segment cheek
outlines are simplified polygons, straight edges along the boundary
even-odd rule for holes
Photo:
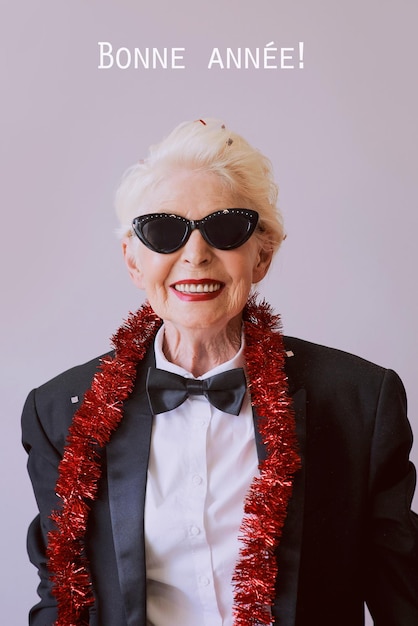
[[[167,280],[172,267],[172,262],[167,255],[159,254],[147,249],[137,256],[138,262],[138,266],[143,277],[143,285],[146,290],[158,290],[167,283]]]
[[[244,306],[250,292],[253,281],[253,265],[252,263],[253,257],[249,255],[241,255],[235,259],[230,258],[229,261],[230,275],[232,279],[231,289],[229,291],[232,307],[240,309]]]
[[[237,285],[240,284],[242,285],[253,282],[253,276],[256,270],[257,264],[258,266],[259,256],[257,251],[252,245],[245,245],[235,253],[235,258],[232,257],[226,260],[226,267],[230,267]]]

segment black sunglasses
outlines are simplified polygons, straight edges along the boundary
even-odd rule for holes
[[[222,250],[229,250],[237,248],[245,243],[253,233],[257,225],[259,214],[254,210],[233,208],[216,211],[199,220],[189,220],[181,216],[163,213],[153,213],[136,217],[132,223],[133,230],[141,241],[150,249],[158,253],[167,254],[177,251],[187,242],[193,230],[198,229],[207,243],[212,247]]]

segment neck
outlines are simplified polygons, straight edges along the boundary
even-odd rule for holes
[[[169,322],[165,322],[163,348],[164,355],[169,361],[176,364],[190,372],[197,378],[218,365],[227,361],[234,357],[241,345],[241,315],[231,321],[227,326],[220,329],[179,329]]]

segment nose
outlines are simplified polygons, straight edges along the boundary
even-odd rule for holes
[[[212,248],[204,239],[198,229],[195,229],[191,234],[188,240],[182,249],[182,258],[183,262],[188,263],[192,265],[197,266],[209,263],[212,256]]]

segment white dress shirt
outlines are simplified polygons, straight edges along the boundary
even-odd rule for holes
[[[238,535],[243,515],[243,503],[252,479],[259,472],[251,404],[247,392],[240,414],[236,416],[222,412],[211,405],[204,396],[192,396],[176,409],[154,416],[145,505],[145,530],[147,585],[147,616],[149,626],[232,626],[233,585],[231,579],[238,558],[240,546]],[[156,367],[192,378],[191,373],[168,361],[162,351],[164,329],[160,328],[155,340]],[[244,365],[243,344],[235,357],[204,374],[201,379]]]

